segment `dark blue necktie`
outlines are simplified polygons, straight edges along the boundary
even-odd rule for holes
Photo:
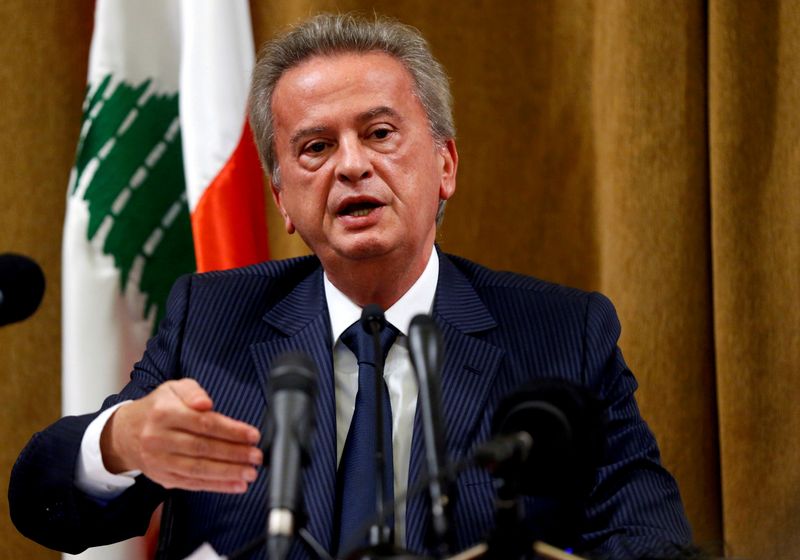
[[[338,553],[350,551],[354,547],[366,544],[366,535],[360,532],[368,521],[374,518],[376,511],[376,479],[379,475],[376,468],[375,455],[379,439],[376,433],[376,390],[375,386],[376,360],[373,337],[364,330],[362,323],[358,321],[349,327],[341,336],[342,342],[355,354],[358,364],[358,391],[356,395],[354,413],[345,444],[337,475],[337,501],[339,509]],[[384,442],[385,476],[383,482],[383,501],[393,499],[392,413],[388,390],[382,379],[382,410]],[[387,323],[380,334],[382,362],[386,357],[399,332],[394,327]]]

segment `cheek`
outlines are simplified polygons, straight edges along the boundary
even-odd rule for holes
[[[319,223],[326,215],[328,190],[320,183],[302,182],[304,183],[292,185],[295,187],[293,195],[286,205],[287,211],[295,224],[300,224]]]
[[[438,179],[434,179],[436,172],[428,158],[422,157],[414,151],[383,156],[375,166],[386,183],[390,185],[397,195],[406,198],[416,198],[421,199],[426,197],[431,185],[436,183],[438,192]]]
[[[439,168],[434,165],[429,159],[418,159],[416,165],[411,168],[406,175],[405,180],[405,184],[410,191],[410,195],[414,198],[416,203],[422,205],[437,204],[440,197],[440,189],[442,176]]]

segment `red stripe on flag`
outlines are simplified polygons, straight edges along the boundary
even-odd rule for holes
[[[217,176],[203,193],[191,217],[198,271],[219,270],[249,265],[269,258],[263,175],[249,123],[245,122],[243,133],[235,150]]]

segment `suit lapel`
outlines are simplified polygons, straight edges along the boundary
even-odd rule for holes
[[[315,409],[315,430],[312,442],[311,460],[303,475],[304,501],[308,521],[306,528],[326,549],[330,550],[334,509],[336,465],[336,427],[330,325],[324,293],[321,266],[304,279],[285,297],[265,315],[264,320],[277,330],[276,336],[267,341],[253,344],[250,349],[259,373],[261,388],[266,401],[268,393],[269,370],[274,358],[289,350],[304,352],[313,359],[317,366],[319,374]]]
[[[484,409],[488,392],[505,351],[484,341],[477,334],[496,328],[496,321],[484,304],[469,281],[446,256],[440,253],[440,269],[433,315],[442,332],[444,345],[444,361],[441,382],[443,411],[448,459],[452,462],[459,460],[467,453],[473,442],[471,436],[475,430],[475,425]],[[428,495],[420,494],[410,500],[407,506],[407,545],[412,550],[423,550],[426,536],[429,505]],[[415,416],[409,473],[409,480],[418,481],[425,473],[424,444],[419,407]]]

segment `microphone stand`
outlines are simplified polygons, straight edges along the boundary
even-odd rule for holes
[[[441,333],[432,316],[421,314],[413,317],[408,330],[408,348],[413,368],[416,374],[419,390],[418,405],[421,415],[428,472],[430,480],[428,488],[431,502],[432,526],[436,539],[438,555],[443,558],[449,555],[453,534],[450,529],[449,515],[451,506],[449,477],[443,475],[446,453],[444,429],[442,415],[440,381],[443,358],[443,345]]]
[[[386,473],[386,459],[384,453],[385,446],[383,418],[384,360],[380,339],[380,333],[385,326],[385,321],[382,310],[376,305],[365,306],[363,315],[364,327],[372,336],[375,360],[375,409],[376,413],[375,424],[378,444],[375,451],[375,466],[377,474],[375,490],[376,502],[376,522],[370,527],[369,536],[369,545],[374,546],[380,546],[389,544],[393,538],[393,517],[388,519],[384,512],[384,489],[383,484]],[[379,315],[376,311],[380,311]]]
[[[521,481],[523,477],[522,468],[526,461],[533,442],[529,435],[524,432],[515,436],[518,440],[518,445],[509,445],[510,454],[503,463],[494,465],[493,474],[498,481],[495,505],[495,527],[488,539],[485,557],[491,560],[506,560],[523,558],[530,550],[533,540],[532,536],[525,538],[526,532],[523,526],[524,513],[520,498],[522,494]]]
[[[530,542],[522,536],[525,532],[522,528],[523,513],[517,488],[507,480],[499,486],[495,503],[495,529],[488,540],[488,549],[485,557],[494,560],[508,560],[516,558],[522,558],[530,548]]]
[[[394,544],[394,526],[393,515],[390,519],[385,513],[383,484],[386,468],[386,458],[384,454],[383,408],[384,372],[384,359],[380,339],[380,334],[386,323],[383,311],[377,304],[371,304],[364,307],[362,314],[362,323],[365,330],[372,336],[374,348],[376,376],[375,380],[376,416],[375,422],[378,444],[375,452],[376,482],[376,511],[375,520],[369,527],[369,544],[366,548],[356,549],[346,556],[346,560],[415,560],[419,557],[411,555],[407,552],[399,549]]]

